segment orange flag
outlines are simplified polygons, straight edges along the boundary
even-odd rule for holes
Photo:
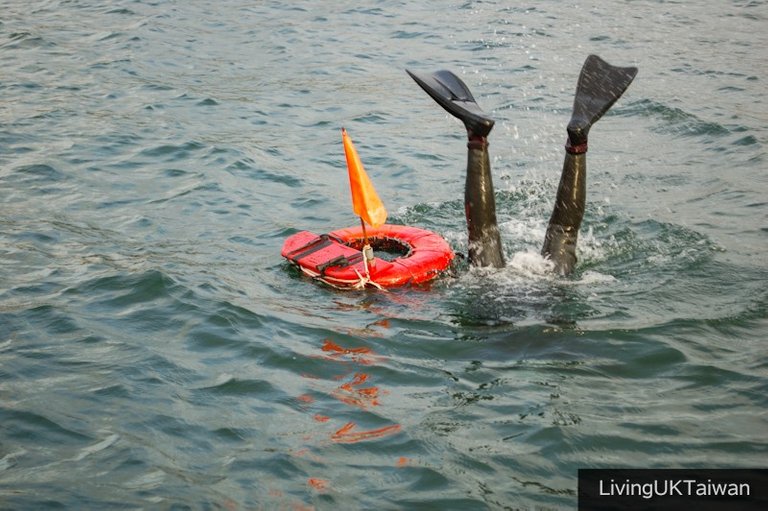
[[[360,217],[367,223],[373,227],[379,227],[385,223],[387,216],[386,210],[364,169],[363,165],[345,129],[342,127],[342,137],[348,169],[354,213]]]

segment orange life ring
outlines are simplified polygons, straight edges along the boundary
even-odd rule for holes
[[[338,288],[362,288],[368,285],[386,288],[427,282],[446,270],[454,258],[454,254],[447,242],[434,232],[414,227],[385,224],[377,228],[367,227],[366,232],[375,254],[377,248],[387,250],[395,249],[400,255],[389,261],[378,257],[366,265],[362,255],[363,235],[362,226],[339,229],[323,235],[302,231],[291,236],[284,242],[281,255],[296,265],[307,275]]]

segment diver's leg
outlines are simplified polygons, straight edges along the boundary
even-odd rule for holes
[[[568,136],[565,159],[552,215],[549,222],[541,254],[553,261],[557,273],[566,275],[571,273],[576,263],[576,245],[579,231],[584,214],[586,201],[586,155],[589,130],[618,99],[631,83],[637,73],[637,68],[612,66],[595,55],[590,55],[585,61],[578,80],[572,116],[567,128]]]
[[[504,261],[500,233],[497,225],[495,199],[491,173],[487,139],[483,137],[470,137],[468,144],[468,156],[465,191],[465,209],[469,242],[468,254],[470,263],[476,266],[489,266],[499,268],[504,266]]]
[[[584,214],[586,199],[586,153],[577,153],[567,152],[557,193],[553,212],[546,232],[542,254],[552,260],[555,266],[555,272],[562,274],[570,274],[576,263],[576,247],[579,231]]]
[[[488,149],[487,137],[494,125],[494,120],[487,116],[477,104],[467,86],[452,72],[444,70],[428,75],[407,72],[433,99],[452,115],[458,118],[464,123],[468,136],[468,154],[465,193],[465,209],[469,239],[469,262],[475,266],[504,267],[504,262],[501,241],[496,218],[495,200]]]

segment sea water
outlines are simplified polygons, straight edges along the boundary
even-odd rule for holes
[[[768,210],[766,60],[768,4],[761,0],[682,2],[657,0],[566,2],[443,1],[439,2],[49,1],[4,1],[0,18],[0,509],[573,509],[579,468],[763,468],[768,455],[768,290]],[[450,68],[468,84],[481,107],[496,119],[490,149],[507,267],[493,271],[470,270],[466,264],[428,286],[389,291],[341,292],[308,281],[278,256],[284,238],[300,230],[321,232],[357,224],[350,203],[340,130],[346,126],[393,222],[418,226],[441,233],[458,253],[466,253],[463,190],[466,150],[464,130],[405,74],[405,67],[421,73]],[[588,205],[573,277],[555,277],[539,253],[559,176],[575,83],[583,61],[592,52],[617,65],[639,67],[639,76],[615,106],[590,132]]]

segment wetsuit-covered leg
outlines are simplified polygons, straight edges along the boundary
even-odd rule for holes
[[[477,104],[467,86],[452,72],[444,70],[428,75],[406,72],[441,106],[464,123],[468,136],[468,155],[465,194],[465,208],[469,239],[469,262],[474,266],[504,267],[504,261],[500,236],[496,218],[495,199],[489,158],[487,137],[495,122],[483,112]]]
[[[549,222],[542,251],[543,255],[551,259],[554,263],[556,272],[562,274],[570,274],[576,263],[576,248],[579,231],[584,214],[586,199],[586,153],[575,154],[567,151],[557,193],[553,212]]]
[[[584,63],[578,81],[572,116],[567,128],[568,136],[565,159],[552,215],[549,222],[541,254],[553,261],[556,272],[566,276],[572,272],[576,263],[576,244],[586,205],[586,155],[589,130],[618,99],[631,83],[637,73],[637,68],[612,66],[597,56],[591,54]]]
[[[468,256],[471,263],[476,266],[489,266],[499,268],[504,266],[504,262],[500,234],[497,223],[494,191],[491,173],[487,139],[483,137],[470,137],[468,144],[468,158],[465,191],[465,209],[469,242]]]

